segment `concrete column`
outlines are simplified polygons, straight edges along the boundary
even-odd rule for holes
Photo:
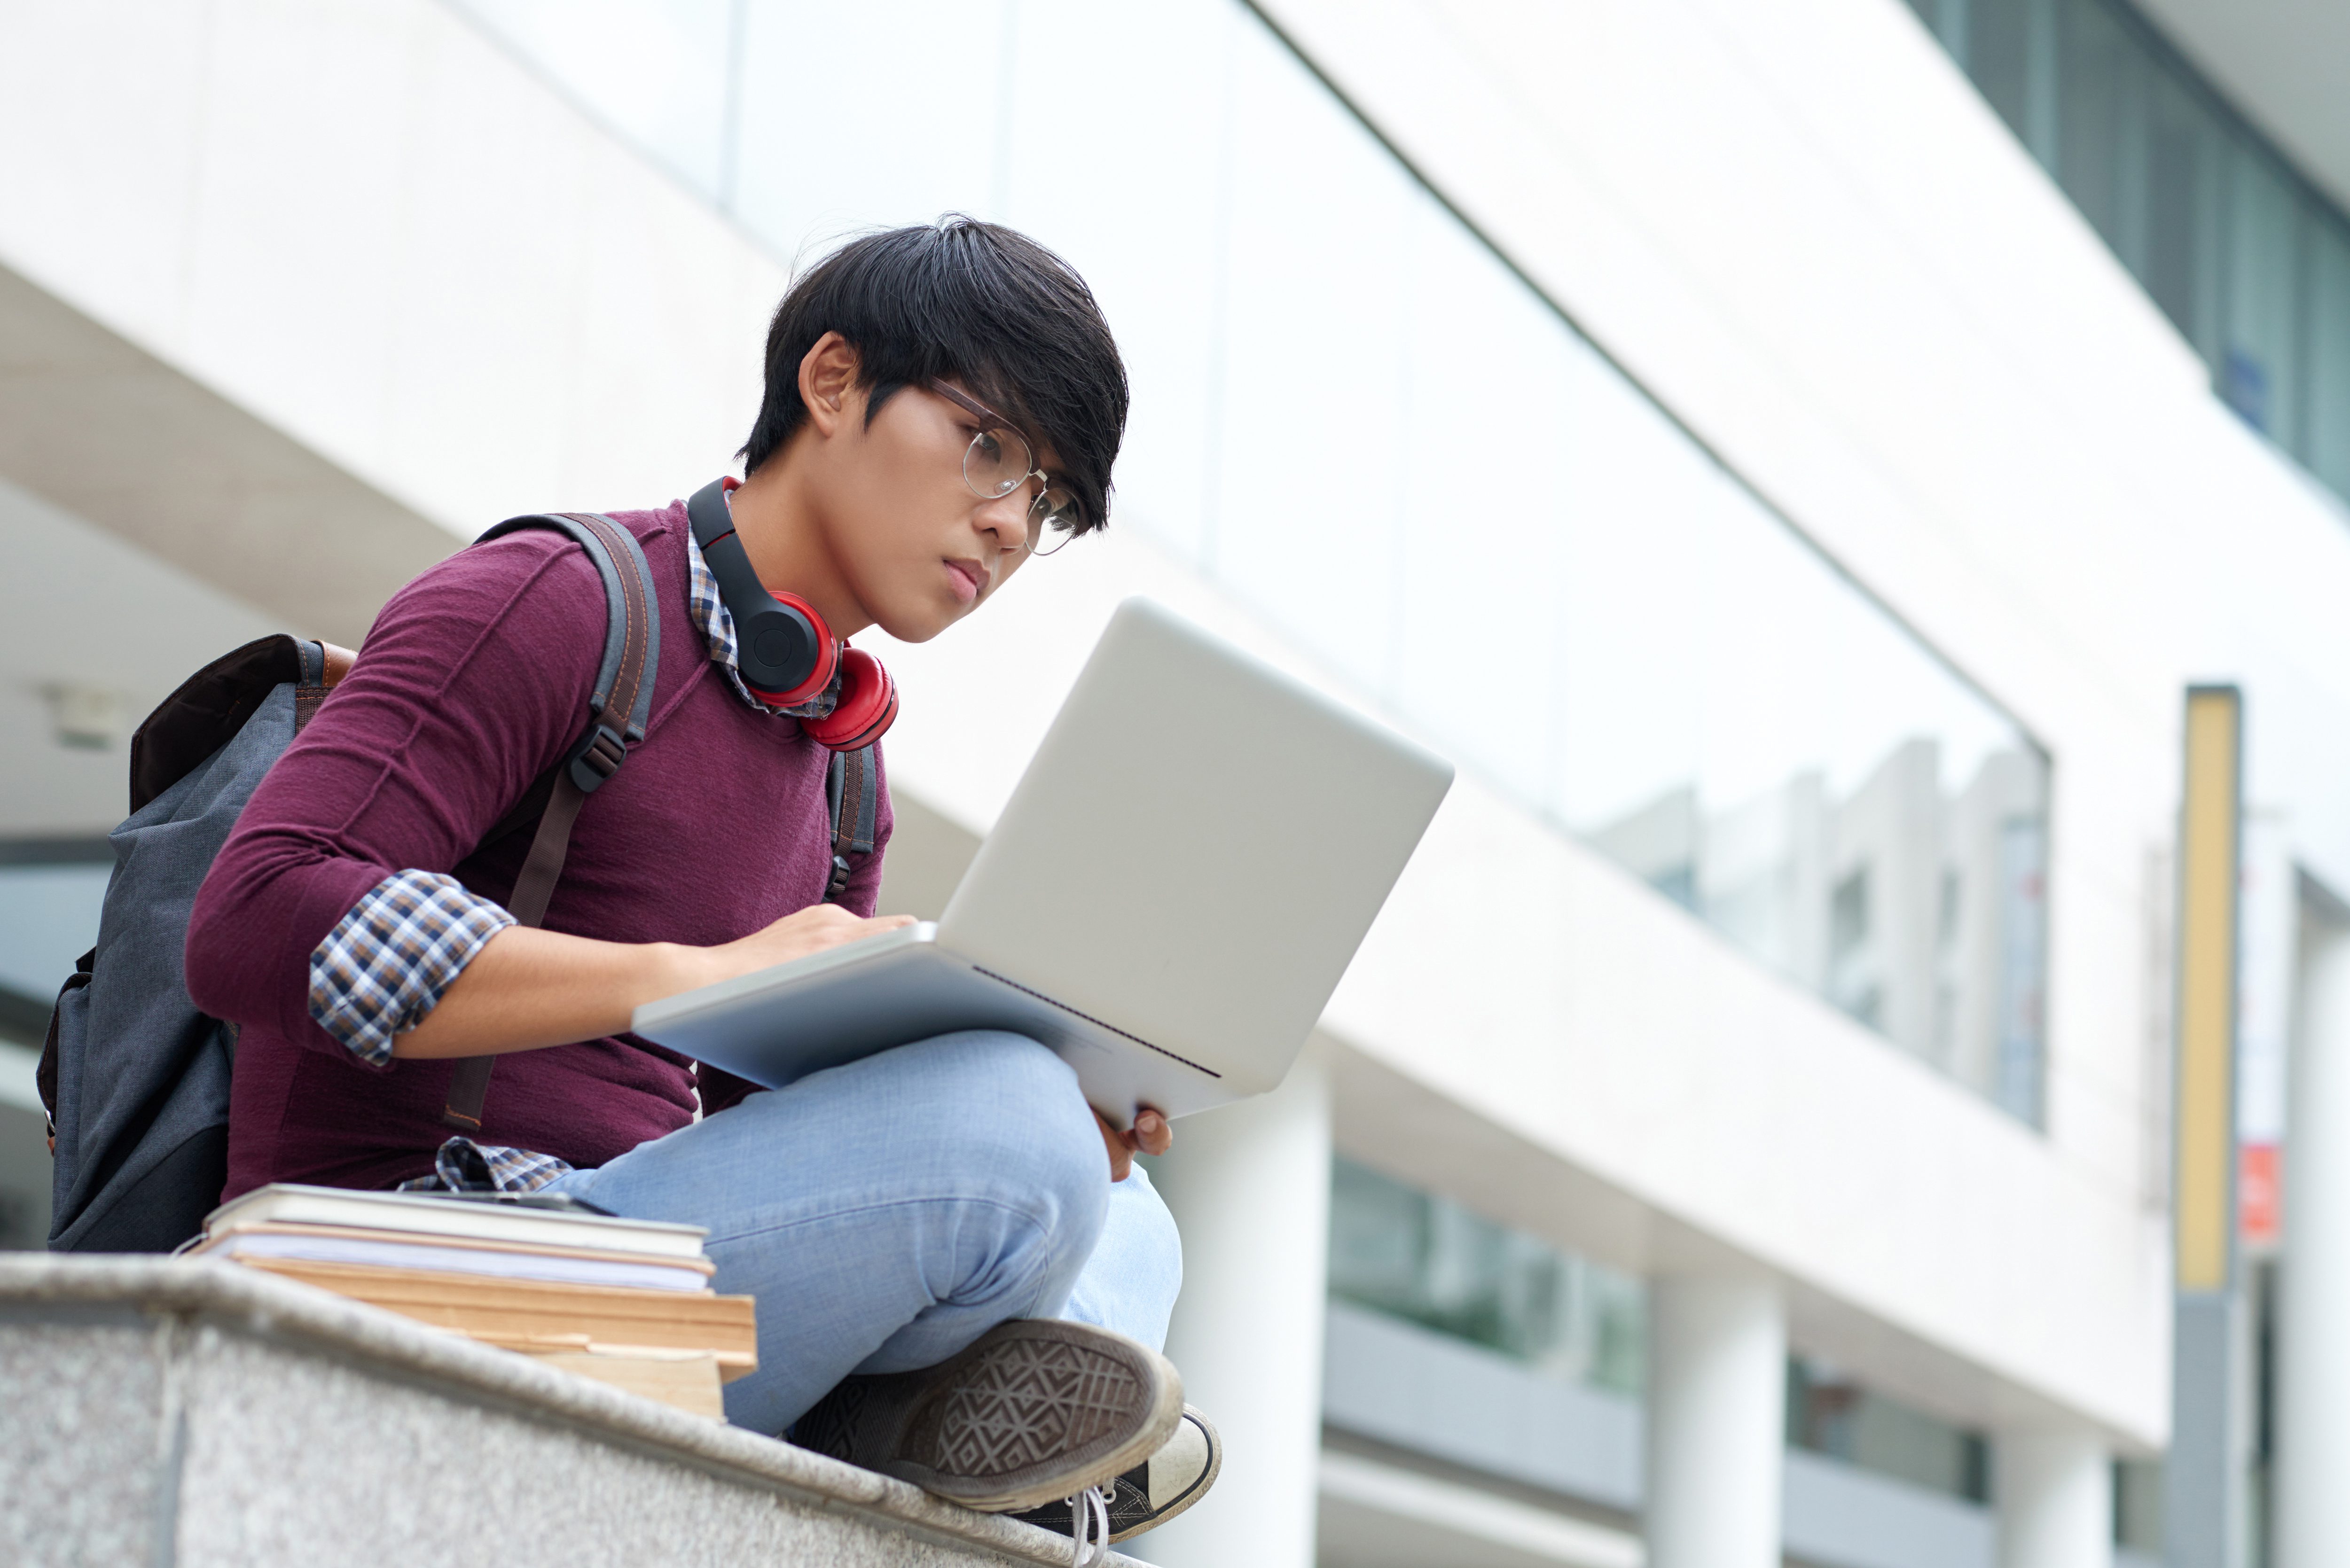
[[[1315,1544],[1331,1154],[1330,1090],[1326,1060],[1311,1044],[1282,1088],[1270,1096],[1179,1121],[1174,1148],[1151,1171],[1175,1214],[1183,1237],[1185,1278],[1166,1348],[1184,1378],[1187,1397],[1216,1423],[1226,1443],[1226,1463],[1215,1490],[1186,1515],[1131,1544],[1135,1553],[1163,1568],[1314,1568]]]
[[[1645,1525],[1648,1568],[1778,1568],[1781,1560],[1786,1342],[1785,1306],[1776,1284],[1754,1278],[1668,1276],[1651,1280]]]
[[[2279,1273],[2278,1361],[2274,1378],[2276,1492],[2273,1534],[2276,1568],[2333,1568],[2350,1562],[2350,929],[2303,919],[2296,1027],[2293,1031],[2283,1192],[2284,1249]]]
[[[2110,1568],[2114,1555],[2111,1454],[2093,1433],[2067,1430],[2035,1430],[2002,1434],[1994,1441],[1992,1493],[1998,1516],[2000,1568]]]

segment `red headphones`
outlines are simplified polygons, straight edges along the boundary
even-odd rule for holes
[[[735,625],[738,669],[745,686],[763,701],[778,707],[798,706],[824,692],[838,674],[841,689],[831,714],[800,719],[804,732],[835,753],[858,751],[877,742],[898,716],[899,698],[894,683],[879,659],[832,637],[820,614],[806,600],[791,593],[772,594],[760,581],[733,527],[726,495],[739,482],[726,477],[706,485],[688,501],[689,523]]]

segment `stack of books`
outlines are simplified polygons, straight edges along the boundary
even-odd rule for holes
[[[467,1198],[275,1184],[253,1190],[215,1210],[190,1251],[295,1279],[483,1342],[521,1353],[692,1412],[722,1419],[721,1384],[756,1369],[753,1297],[714,1293],[700,1227],[617,1219],[552,1200],[474,1200]]]

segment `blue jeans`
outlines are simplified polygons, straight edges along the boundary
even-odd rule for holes
[[[637,1147],[602,1168],[570,1172],[548,1188],[628,1217],[703,1225],[718,1291],[757,1297],[759,1369],[725,1388],[729,1419],[751,1429],[779,1434],[847,1374],[911,1370],[941,1362],[1000,1322],[1017,1317],[1061,1317],[1098,1324],[1160,1347],[1180,1280],[1180,1247],[1174,1222],[1139,1165],[1126,1182],[1110,1183],[1101,1137],[1070,1068],[1039,1044],[1007,1033],[971,1032],[920,1042],[812,1075]]]

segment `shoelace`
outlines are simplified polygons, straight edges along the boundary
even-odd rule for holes
[[[1072,1511],[1073,1568],[1100,1568],[1108,1556],[1110,1531],[1107,1497],[1098,1484],[1067,1499]]]

